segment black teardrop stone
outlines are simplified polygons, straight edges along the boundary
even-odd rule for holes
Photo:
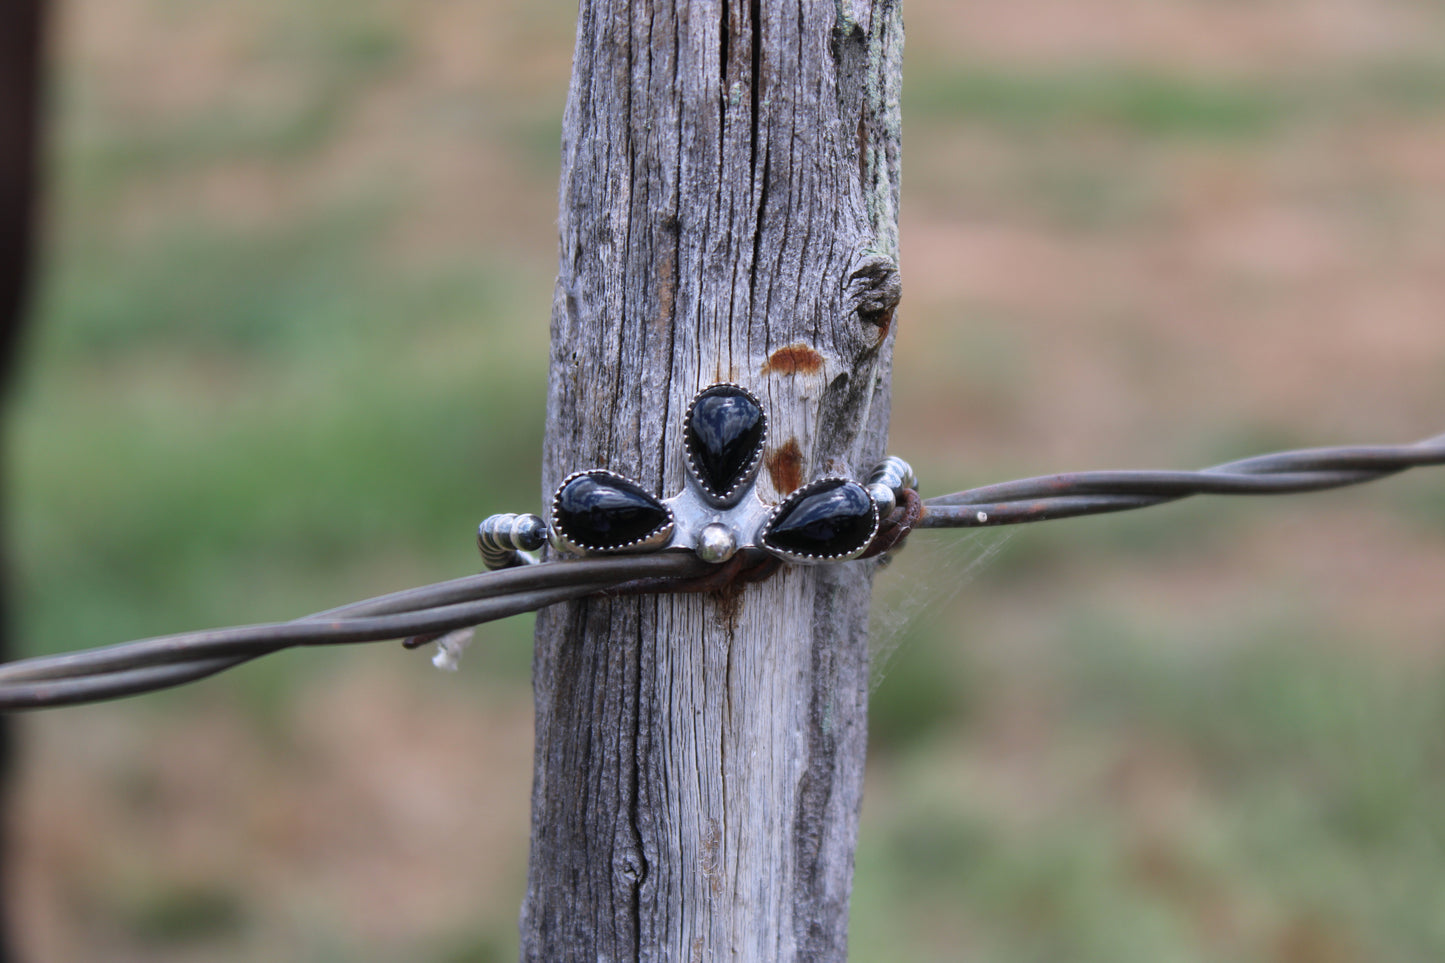
[[[554,502],[554,520],[568,540],[582,548],[602,550],[623,547],[651,535],[669,521],[669,513],[659,500],[630,481],[608,474],[597,473],[577,476],[563,485]]]
[[[785,502],[763,535],[764,545],[799,556],[824,557],[850,555],[863,549],[873,534],[876,522],[874,503],[861,485],[843,479],[831,479],[801,490]]]
[[[726,495],[736,486],[759,453],[765,435],[765,416],[757,402],[741,388],[731,385],[715,385],[701,392],[692,404],[685,428],[685,442],[703,487],[715,495]]]

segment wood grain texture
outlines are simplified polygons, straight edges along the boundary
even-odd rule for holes
[[[778,500],[794,483],[834,472],[859,477],[882,455],[887,426],[894,307],[898,303],[897,234],[901,13],[895,0],[783,0],[769,2],[583,0],[563,137],[559,274],[553,308],[544,497],[573,469],[607,466],[666,496],[683,486],[682,414],[699,387],[727,379],[751,387],[770,412],[768,467],[758,482],[765,500]],[[789,567],[766,583],[726,594],[585,601],[547,609],[538,619],[534,663],[536,746],[529,881],[520,927],[526,960],[842,960],[866,743],[867,621],[872,562],[839,566]]]

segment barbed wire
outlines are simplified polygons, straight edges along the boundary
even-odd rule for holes
[[[767,577],[778,560],[749,549],[720,567],[683,552],[556,560],[473,575],[367,599],[293,620],[182,633],[0,664],[0,711],[55,707],[106,700],[187,684],[285,648],[435,637],[444,633],[587,596],[714,590],[734,581]],[[1362,484],[1417,467],[1445,464],[1445,434],[1410,445],[1319,448],[1271,453],[1192,471],[1097,471],[1050,475],[1005,482],[919,501],[910,493],[910,507],[900,506],[888,534],[890,546],[900,544],[908,529],[999,526],[1142,508],[1201,494],[1230,495],[1290,494]]]

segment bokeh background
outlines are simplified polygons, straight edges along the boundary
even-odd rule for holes
[[[45,277],[8,438],[8,495],[24,644],[34,654],[213,624],[286,617],[476,568],[472,526],[488,513],[537,504],[559,142],[576,7],[560,0],[67,0],[56,9]],[[878,581],[872,738],[852,923],[855,960],[1346,963],[1445,958],[1445,482],[1425,471],[1362,489],[1274,501],[1199,501],[1006,533],[922,534]],[[1194,466],[1284,446],[1420,439],[1445,426],[1445,4],[1422,0],[908,0],[902,229],[905,299],[898,330],[893,449],[913,459],[931,493],[1050,470]],[[21,945],[32,960],[503,960],[513,958],[525,867],[531,740],[529,618],[485,627],[455,677],[394,646],[283,654],[174,693],[26,717],[12,884]]]

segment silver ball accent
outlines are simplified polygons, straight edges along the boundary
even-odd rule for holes
[[[921,483],[916,473],[909,463],[899,459],[903,467],[903,487],[917,491],[919,490]]]
[[[528,564],[536,560],[519,553],[536,551],[545,543],[547,536],[547,525],[538,515],[526,514],[517,515],[508,513],[489,516],[478,527],[478,544],[485,567],[493,570]]]
[[[892,487],[884,483],[876,482],[867,486],[867,492],[878,508],[880,517],[885,518],[893,512],[897,505],[897,498]]]
[[[544,520],[537,514],[518,514],[513,521],[510,534],[512,543],[518,550],[531,552],[541,549],[548,539],[548,528]]]
[[[909,463],[896,456],[890,456],[875,467],[869,477],[869,482],[884,484],[895,490],[906,489],[918,490],[919,480]]]
[[[697,556],[704,561],[715,564],[724,562],[731,558],[737,550],[737,542],[735,534],[729,526],[719,522],[714,522],[705,526],[698,535],[696,551]]]

